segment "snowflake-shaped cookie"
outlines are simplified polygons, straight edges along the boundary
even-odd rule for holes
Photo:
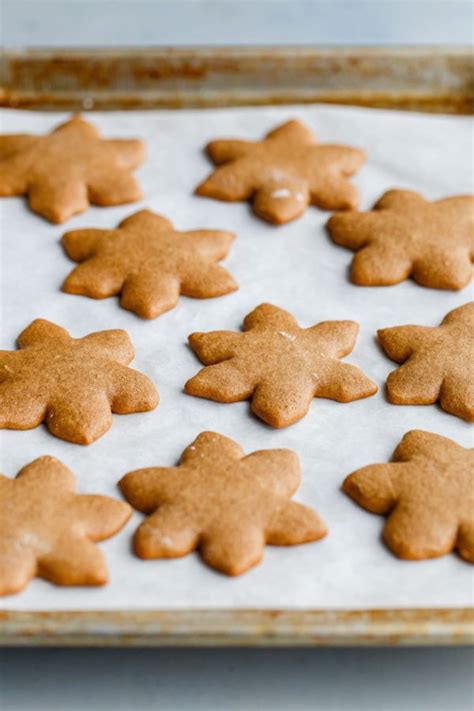
[[[131,515],[131,508],[125,503],[103,495],[79,495],[75,493],[75,484],[73,475],[62,463],[50,456],[43,456],[24,467],[14,480],[0,474],[0,595],[16,593],[25,587],[33,577],[38,576],[60,585],[103,585],[108,581],[107,568],[102,554],[93,542],[109,538],[121,529]]]
[[[100,299],[121,293],[121,305],[144,318],[153,318],[175,307],[180,294],[197,298],[208,298],[230,293],[238,288],[230,274],[215,262],[226,257],[234,237],[232,233],[214,230],[197,230],[186,232],[177,232],[166,218],[144,209],[122,221],[117,230],[82,229],[66,233],[62,240],[66,251],[71,259],[82,263],[71,272],[64,285],[64,291]]]
[[[184,450],[178,467],[141,469],[127,474],[120,482],[120,488],[132,506],[149,515],[135,532],[134,545],[137,555],[142,558],[171,558],[183,556],[197,548],[207,564],[229,575],[239,575],[261,560],[265,544],[280,545],[293,545],[318,540],[327,533],[324,523],[312,509],[290,500],[300,483],[299,459],[293,451],[281,449],[257,451],[247,456],[235,441],[213,432],[203,432]]]
[[[469,421],[474,421],[474,380],[473,376],[474,350],[474,303],[471,302],[455,309],[447,314],[438,328],[411,325],[386,328],[378,331],[379,340],[386,353],[392,360],[404,364],[387,377],[387,391],[390,402],[399,405],[422,405],[433,404],[439,400],[441,407],[447,412]]]
[[[358,324],[352,321],[326,321],[305,329],[300,327],[294,317],[282,309],[270,304],[262,304],[245,317],[243,333],[224,331],[191,334],[188,342],[205,367],[185,384],[185,389],[189,394],[227,403],[235,402],[251,398],[251,406],[254,413],[273,427],[286,427],[305,416],[314,397],[329,398],[343,403],[373,395],[377,390],[375,383],[354,366],[338,361],[353,350],[358,332]]]
[[[358,252],[352,261],[351,278],[355,284],[363,286],[384,286],[396,284],[411,277],[420,284],[426,287],[457,290],[466,286],[472,278],[472,262],[474,258],[474,196],[457,196],[429,202],[416,192],[404,190],[391,190],[386,192],[370,212],[349,212],[333,215],[326,224],[333,242]]]
[[[474,563],[474,450],[465,449],[449,439],[429,432],[414,430],[406,433],[395,451],[392,463],[369,465],[349,475],[344,482],[342,490],[368,511],[389,516],[382,533],[386,544],[399,558],[413,560],[437,557],[456,549],[465,560]]]
[[[62,439],[81,444],[89,444],[105,433],[113,423],[111,413],[126,414],[154,409],[158,403],[158,394],[152,382],[142,373],[125,366],[134,359],[134,350],[127,333],[122,330],[99,331],[78,339],[72,338],[66,330],[46,320],[36,319],[19,335],[19,351],[0,351],[0,427],[21,430],[34,428],[45,421],[51,433]]]
[[[50,134],[43,136],[24,134],[0,135],[0,197],[27,195],[31,209],[54,223],[62,223],[75,214],[85,211],[90,203],[102,206],[116,205],[139,200],[142,196],[139,186],[130,173],[142,163],[144,152],[142,142],[138,140],[102,139],[94,127],[79,116],[73,116],[70,120],[54,129]]]
[[[207,149],[209,156],[218,167],[197,189],[197,195],[228,201],[239,201],[252,200],[254,211],[265,220],[277,224],[283,224],[303,214],[310,203],[325,209],[337,209],[354,208],[358,203],[358,191],[348,180],[365,162],[364,151],[343,145],[319,144],[311,131],[298,121],[292,120],[271,131],[263,140],[257,142],[231,139],[215,140],[208,144]]]

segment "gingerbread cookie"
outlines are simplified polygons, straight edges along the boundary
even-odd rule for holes
[[[230,274],[215,262],[226,257],[234,237],[232,233],[213,230],[198,230],[187,232],[177,232],[166,218],[144,209],[122,221],[117,230],[82,229],[66,233],[62,241],[69,258],[82,263],[72,271],[63,286],[64,291],[100,299],[121,293],[121,305],[144,318],[153,318],[175,307],[180,294],[197,298],[208,298],[230,293],[238,288]]]
[[[317,540],[326,535],[326,526],[312,509],[290,500],[300,484],[299,459],[293,451],[282,449],[256,451],[246,457],[240,446],[232,440],[214,432],[203,432],[183,453],[178,467],[141,469],[127,474],[120,482],[120,488],[132,506],[149,515],[135,532],[134,547],[138,556],[145,559],[181,557],[198,548],[207,565],[229,575],[239,575],[258,563],[262,557],[265,544],[280,545],[293,545]]]
[[[267,423],[275,427],[285,427],[304,417],[314,396],[347,402],[373,395],[377,390],[375,383],[354,366],[338,361],[353,350],[359,327],[354,321],[326,321],[305,329],[300,327],[294,317],[284,310],[270,304],[261,304],[244,319],[244,333],[224,331],[191,334],[188,340],[192,349],[206,366],[185,384],[186,393],[226,403],[235,402],[251,398],[251,406],[254,413]]]
[[[27,195],[31,209],[54,223],[62,223],[75,214],[85,211],[90,203],[101,206],[116,205],[140,200],[142,196],[139,186],[130,173],[142,163],[144,154],[143,143],[137,140],[102,139],[94,127],[79,116],[75,116],[45,136],[36,136],[25,134],[0,136],[0,197]]]
[[[299,121],[292,120],[271,131],[263,140],[257,142],[231,139],[215,140],[208,144],[207,151],[211,159],[219,167],[196,189],[198,195],[226,201],[239,201],[252,200],[255,213],[265,220],[275,224],[284,224],[302,215],[310,203],[325,209],[337,209],[354,208],[358,203],[358,190],[347,181],[365,162],[365,153],[361,150],[341,145],[319,144],[314,134]]]
[[[465,449],[449,439],[429,432],[414,430],[406,433],[394,453],[392,463],[371,465],[358,470],[347,477],[343,484],[343,491],[370,512],[389,516],[382,533],[386,543],[398,558],[413,560],[437,557],[456,549],[465,560],[474,563],[474,450]]]
[[[351,278],[355,284],[363,286],[384,286],[396,284],[411,277],[421,285],[432,288],[458,290],[466,286],[472,278],[472,262],[474,258],[474,196],[457,196],[430,202],[415,192],[404,190],[391,190],[386,192],[370,212],[351,212],[333,215],[326,224],[333,242],[358,252],[352,261]]]
[[[60,585],[104,585],[108,578],[104,556],[93,543],[111,537],[122,528],[131,515],[131,508],[125,503],[103,495],[77,495],[73,474],[58,460],[50,456],[42,456],[23,468],[14,480],[0,474],[0,595],[8,595],[22,590],[33,577],[38,576]]]
[[[387,380],[387,393],[390,403],[401,405],[422,405],[433,404],[439,400],[441,407],[447,412],[469,421],[474,421],[474,382],[473,375],[474,341],[474,303],[471,302],[453,310],[446,315],[439,327],[434,328],[410,325],[382,329],[378,331],[378,337],[383,348],[391,359],[404,365],[391,373]]]
[[[18,342],[20,351],[0,351],[0,427],[21,430],[34,428],[44,421],[53,435],[78,444],[89,444],[105,433],[112,424],[111,413],[126,414],[151,410],[158,405],[158,394],[152,382],[142,373],[126,367],[134,358],[134,350],[127,333],[121,329],[96,332],[79,339],[72,338],[66,330],[46,320],[36,319],[19,335]]]

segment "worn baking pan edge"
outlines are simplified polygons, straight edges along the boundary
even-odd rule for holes
[[[342,611],[338,610],[246,610],[142,611],[0,612],[0,644],[6,646],[95,646],[100,647],[133,646],[295,646],[470,645],[474,644],[474,611],[470,609],[405,609],[399,610]]]
[[[450,113],[472,113],[474,108],[474,59],[470,48],[451,47],[400,47],[396,48],[354,47],[305,48],[285,47],[199,48],[99,49],[7,50],[0,59],[0,106],[23,108],[76,110],[85,109],[136,109],[210,107],[319,102]]]

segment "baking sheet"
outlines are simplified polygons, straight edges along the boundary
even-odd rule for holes
[[[147,160],[137,174],[147,198],[141,203],[106,209],[93,208],[62,226],[54,226],[29,212],[23,199],[1,200],[1,213],[1,348],[13,348],[16,335],[35,318],[44,317],[67,327],[75,337],[105,328],[124,328],[130,333],[137,355],[133,365],[153,378],[160,392],[161,403],[155,412],[114,418],[112,430],[88,448],[54,439],[43,426],[27,432],[0,431],[0,470],[11,477],[30,460],[47,453],[59,458],[76,473],[79,490],[120,496],[115,484],[125,472],[139,467],[175,464],[183,448],[202,430],[213,429],[237,440],[248,453],[259,448],[288,447],[298,451],[302,466],[302,484],[295,498],[315,507],[328,524],[330,533],[322,542],[289,548],[266,547],[263,563],[238,579],[224,577],[202,564],[197,553],[174,561],[141,561],[130,553],[131,537],[142,516],[136,513],[119,535],[99,545],[107,556],[111,581],[105,588],[59,588],[40,580],[33,580],[25,592],[0,600],[3,610],[79,610],[228,608],[349,609],[419,607],[470,607],[473,596],[473,569],[454,555],[426,562],[402,562],[394,558],[379,541],[384,518],[365,513],[339,491],[344,476],[361,465],[386,461],[405,431],[418,427],[450,437],[467,447],[473,442],[471,426],[435,407],[396,407],[386,402],[383,385],[387,373],[396,366],[379,350],[374,337],[378,327],[409,323],[437,325],[446,312],[472,298],[471,288],[456,293],[425,289],[409,282],[390,288],[359,288],[346,280],[351,253],[331,243],[323,228],[329,214],[311,207],[301,219],[278,229],[255,218],[247,204],[227,204],[193,196],[193,190],[211,168],[201,149],[209,139],[227,136],[257,138],[279,123],[294,117],[306,121],[323,141],[344,142],[367,149],[369,160],[354,181],[361,189],[363,210],[371,206],[383,191],[394,186],[418,189],[431,199],[472,190],[470,119],[319,106],[200,111],[95,113],[88,117],[109,137],[141,137],[147,144]],[[182,385],[201,366],[186,344],[187,335],[194,330],[238,329],[245,314],[264,300],[289,309],[305,327],[324,319],[354,319],[362,325],[356,348],[346,360],[359,366],[380,385],[378,395],[349,405],[315,399],[308,416],[288,429],[272,430],[250,414],[248,403],[225,405],[186,396]],[[240,291],[222,298],[200,301],[182,297],[178,308],[151,322],[119,308],[116,299],[97,301],[61,293],[60,284],[73,266],[58,243],[63,231],[88,226],[109,228],[144,206],[168,216],[178,229],[215,228],[233,230],[238,237],[225,264],[240,284]],[[47,132],[68,115],[2,111],[1,132]]]

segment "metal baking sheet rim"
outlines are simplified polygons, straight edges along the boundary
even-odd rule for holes
[[[16,108],[57,109],[71,110],[114,109],[190,108],[297,103],[329,103],[460,114],[472,114],[474,105],[474,58],[469,47],[288,47],[194,47],[82,49],[61,48],[49,49],[7,49],[0,58],[0,106]]]
[[[455,609],[351,610],[177,610],[123,611],[0,612],[0,644],[4,646],[130,647],[201,646],[285,647],[294,646],[361,646],[474,645],[474,609]]]

